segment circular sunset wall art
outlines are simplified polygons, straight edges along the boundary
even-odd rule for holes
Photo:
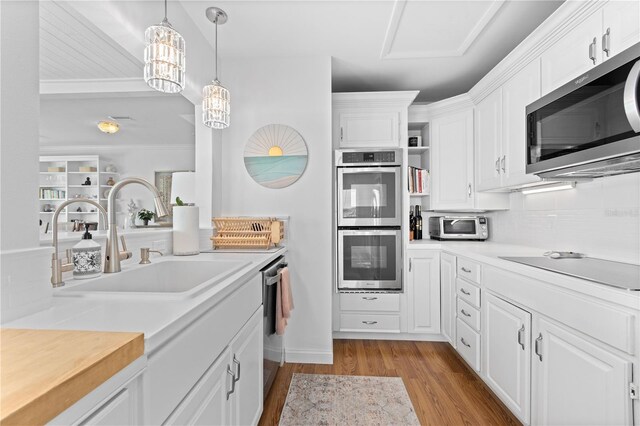
[[[245,147],[244,156],[245,166],[249,174],[256,182],[265,187],[275,189],[284,188],[296,182],[306,169],[308,153],[306,143],[300,134],[294,129],[286,125],[270,124],[259,129],[250,137]]]

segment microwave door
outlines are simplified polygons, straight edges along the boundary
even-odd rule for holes
[[[399,167],[377,167],[372,168],[338,168],[338,189],[337,194],[338,216],[338,226],[400,226],[402,221],[401,216],[401,198],[400,183],[401,179]]]

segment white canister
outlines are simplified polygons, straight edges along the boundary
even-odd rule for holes
[[[199,208],[196,206],[174,206],[173,211],[173,255],[194,255],[199,254]]]

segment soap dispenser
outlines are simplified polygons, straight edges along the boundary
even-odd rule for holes
[[[102,260],[101,245],[92,240],[92,235],[89,231],[90,224],[86,223],[85,226],[85,232],[82,237],[81,241],[76,244],[72,249],[73,263],[74,264],[73,275],[74,279],[85,279],[97,277],[102,273]]]

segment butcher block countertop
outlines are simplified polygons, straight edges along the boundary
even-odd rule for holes
[[[43,424],[52,419],[103,383],[132,362],[144,354],[144,333],[126,332],[108,332],[20,329],[0,329],[0,421],[1,425],[20,424]]]

